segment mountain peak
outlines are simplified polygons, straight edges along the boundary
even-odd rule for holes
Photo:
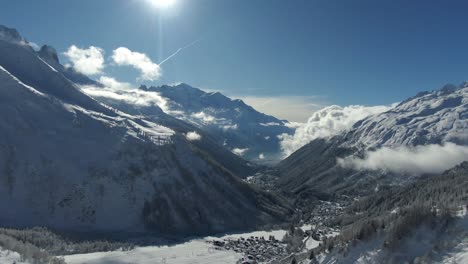
[[[439,91],[445,94],[451,93],[457,90],[459,88],[453,84],[447,84],[443,86]]]
[[[54,47],[47,45],[43,45],[39,51],[38,53],[42,58],[59,63],[58,55],[56,50]]]
[[[5,26],[1,25],[0,26],[0,40],[6,41],[9,42],[23,42],[24,40],[17,30],[13,28],[9,28]]]

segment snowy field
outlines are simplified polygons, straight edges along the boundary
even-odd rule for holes
[[[68,264],[127,264],[133,263],[150,264],[216,264],[235,264],[243,255],[232,251],[220,250],[216,250],[206,241],[229,239],[237,239],[241,237],[247,238],[252,236],[257,237],[263,237],[267,238],[271,235],[280,241],[286,233],[286,230],[274,230],[272,231],[257,231],[246,233],[230,234],[214,237],[208,237],[197,239],[184,243],[171,246],[158,246],[138,247],[134,250],[128,251],[99,252],[97,253],[83,254],[63,256]],[[306,243],[308,249],[318,246],[319,242],[312,239]],[[310,230],[312,226],[306,225],[301,228],[304,230]]]
[[[236,263],[243,255],[230,251],[214,249],[212,245],[206,242],[211,240],[234,239],[242,237],[246,238],[251,236],[266,237],[273,235],[276,239],[281,240],[286,233],[286,230],[276,230],[272,231],[256,231],[248,233],[230,234],[217,237],[208,237],[197,239],[184,243],[171,246],[160,246],[138,247],[134,250],[128,251],[99,252],[97,253],[83,254],[64,256],[67,263],[72,264],[129,264],[133,263],[146,264],[230,264]]]
[[[168,246],[158,247],[140,247],[128,252],[123,251],[105,252],[65,256],[65,260],[69,264],[125,264],[135,263],[144,264],[195,264],[199,263],[212,264],[218,263],[223,264],[230,264],[235,263],[242,255],[234,253],[236,252],[215,250],[211,245],[200,239],[169,247]]]

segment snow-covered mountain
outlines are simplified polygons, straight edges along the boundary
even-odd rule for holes
[[[424,92],[399,104],[394,108],[387,112],[367,118],[355,124],[352,130],[348,133],[347,137],[348,145],[353,146],[362,145],[368,148],[378,148],[388,146],[392,147],[399,146],[409,146],[433,144],[439,144],[447,142],[452,142],[461,145],[468,145],[468,84],[464,83],[458,88],[452,85],[448,85],[439,90],[431,92]]]
[[[16,227],[38,225],[68,230],[105,231],[117,230],[134,231],[151,230],[163,233],[182,234],[194,234],[225,231],[253,227],[259,224],[277,221],[289,213],[288,206],[284,201],[270,194],[259,191],[244,183],[230,168],[239,167],[238,171],[249,170],[247,163],[240,162],[239,158],[220,147],[212,151],[203,144],[198,145],[187,139],[178,126],[171,127],[173,120],[162,124],[138,115],[132,115],[111,108],[95,100],[82,92],[58,66],[45,59],[46,55],[35,52],[14,29],[0,26],[0,135],[0,225]],[[48,48],[43,48],[42,53],[52,54]]]
[[[281,157],[281,153],[278,136],[285,133],[289,134],[293,133],[293,129],[285,125],[287,122],[259,112],[239,99],[231,99],[218,92],[206,92],[183,83],[177,85],[169,86],[149,87],[143,86],[139,89],[150,92],[155,92],[165,99],[167,103],[168,113],[179,119],[186,121],[209,133],[220,143],[237,154],[241,155],[245,158],[259,162],[273,162],[278,161]]]
[[[402,184],[411,181],[422,174],[439,173],[468,159],[468,85],[465,83],[458,87],[449,85],[440,90],[421,93],[399,104],[392,109],[383,113],[372,115],[356,123],[352,129],[332,138],[314,140],[297,151],[279,164],[278,168],[283,176],[279,184],[288,190],[298,192],[311,189],[323,191],[338,192],[369,192],[382,185]]]

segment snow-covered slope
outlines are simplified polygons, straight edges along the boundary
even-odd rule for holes
[[[167,108],[165,100],[155,92],[144,91],[139,89],[113,89],[86,85],[81,87],[83,91],[98,100],[116,109],[135,116],[140,116],[146,119],[171,128],[178,133],[186,135],[191,134],[195,134],[199,137],[195,140],[191,140],[191,144],[197,146],[199,149],[213,157],[218,161],[222,161],[222,165],[226,168],[242,178],[255,174],[261,167],[242,158],[220,144],[217,141],[211,134],[190,123],[183,121],[165,113],[164,110],[168,113],[172,112]]]
[[[315,261],[304,261],[300,263],[396,263],[467,263],[468,241],[468,217],[467,213],[468,189],[468,162],[465,162],[439,175],[418,181],[408,186],[386,190],[357,201],[345,210],[338,218],[344,221],[341,234],[321,248],[320,253]]]
[[[218,92],[212,92],[208,93],[183,83],[173,86],[147,87],[143,86],[139,88],[148,91],[156,92],[161,96],[167,100],[167,106],[170,110],[169,114],[180,119],[188,122],[209,133],[221,144],[248,159],[260,162],[273,162],[278,161],[281,157],[279,141],[278,136],[284,133],[291,134],[294,130],[286,126],[286,122],[259,112],[239,99],[233,100]]]
[[[306,260],[299,263],[304,264],[366,264],[381,263],[385,264],[404,263],[432,263],[437,264],[460,263],[468,263],[468,216],[456,218],[446,231],[440,226],[425,225],[410,231],[408,236],[400,242],[400,246],[393,249],[389,249],[384,246],[384,239],[381,234],[366,241],[355,242],[355,245],[345,250],[333,250],[328,254],[319,255],[314,261]]]
[[[452,142],[461,145],[468,145],[468,85],[464,84],[459,88],[449,85],[438,91],[428,92],[422,93],[401,103],[389,111],[378,115],[371,116],[355,124],[353,128],[347,135],[347,144],[352,146],[361,145],[366,146],[366,148],[378,148],[388,146],[392,147],[405,145],[409,146],[433,144],[439,144],[447,142]]]
[[[186,235],[249,228],[259,224],[278,220],[289,211],[282,201],[271,195],[256,190],[244,183],[212,156],[187,140],[185,136],[170,128],[149,120],[114,110],[84,94],[77,86],[43,60],[10,29],[0,28],[0,133],[0,225],[16,227],[38,225],[68,230],[105,231],[121,230],[134,231],[152,230],[157,232]]]
[[[279,184],[285,189],[298,192],[308,189],[336,192],[352,192],[356,193],[369,192],[381,185],[403,184],[412,181],[414,177],[424,173],[438,173],[468,159],[468,86],[464,84],[459,87],[447,86],[437,91],[421,93],[401,103],[392,109],[386,112],[370,116],[356,123],[351,130],[329,139],[317,139],[304,146],[279,164],[278,168],[283,176]]]

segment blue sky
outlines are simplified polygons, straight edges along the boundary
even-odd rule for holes
[[[113,67],[109,58],[115,48],[122,47],[145,54],[157,64],[181,47],[198,40],[194,45],[182,51],[161,66],[162,78],[146,84],[185,82],[208,90],[219,90],[231,96],[250,98],[253,104],[267,103],[280,97],[294,104],[309,104],[305,108],[323,104],[338,104],[343,106],[353,104],[373,105],[388,104],[402,100],[420,91],[436,89],[449,82],[457,84],[468,78],[468,1],[429,1],[321,0],[177,0],[171,8],[157,9],[146,0],[4,0],[0,10],[0,24],[16,28],[26,39],[39,44],[50,44],[63,53],[72,45],[82,48],[96,46],[105,51],[106,66],[104,74],[125,82],[137,83],[138,71],[129,67]],[[66,61],[65,55],[61,54],[61,60]]]

